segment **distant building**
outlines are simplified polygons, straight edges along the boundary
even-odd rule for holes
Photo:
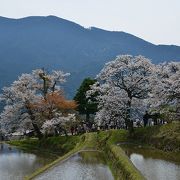
[[[11,134],[10,133],[9,138],[11,140],[18,140],[24,138],[24,133],[20,132],[15,132]]]

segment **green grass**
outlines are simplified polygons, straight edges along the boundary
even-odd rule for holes
[[[176,152],[180,151],[180,122],[174,122],[164,125],[162,125],[143,128],[137,128],[135,131],[134,136],[129,139],[131,141],[133,141],[139,143],[147,144],[156,148],[159,149],[166,151],[171,151]]]
[[[23,140],[13,141],[7,142],[11,145],[17,146],[17,147],[26,151],[36,152],[49,153],[58,155],[62,155],[68,152],[74,148],[79,140],[79,136],[60,136],[56,137],[53,137],[45,138],[41,140],[35,139],[37,138],[31,138]]]
[[[105,153],[106,153],[110,168],[115,178],[115,179],[120,180],[124,179],[133,180],[143,180],[144,178],[141,174],[135,167],[129,159],[121,148],[122,147],[115,145],[119,142],[124,142],[128,140],[128,132],[124,130],[113,130],[109,131],[103,131],[98,134],[98,142],[101,148],[102,146]]]
[[[121,147],[114,145],[110,145],[108,149],[109,158],[111,158],[110,164],[111,162],[111,168],[114,175],[117,180],[125,179],[132,180],[143,180],[145,179],[141,174],[135,167],[129,159],[125,153],[121,148]]]
[[[45,139],[40,140],[36,139],[30,139],[19,141],[14,141],[10,142],[10,144],[18,146],[23,149],[30,151],[47,151],[47,153],[58,153],[62,156],[57,159],[44,167],[39,169],[26,179],[32,179],[39,174],[45,171],[49,168],[62,161],[74,154],[82,150],[98,150],[104,152],[108,161],[110,167],[114,176],[118,180],[124,179],[133,180],[139,180],[144,179],[140,172],[136,169],[132,163],[126,155],[121,147],[116,144],[126,143],[139,144],[148,146],[152,146],[158,148],[162,150],[171,151],[179,151],[180,143],[180,122],[175,122],[160,126],[149,127],[143,128],[139,128],[135,129],[134,135],[130,137],[128,131],[124,130],[119,130],[101,131],[97,133],[92,133],[84,134],[80,136],[56,137],[52,137]],[[160,155],[162,153],[159,151]]]
[[[42,173],[56,164],[59,163],[64,160],[73,155],[73,154],[83,150],[97,150],[102,152],[103,154],[103,150],[105,152],[108,163],[110,166],[114,176],[116,180],[121,179],[125,179],[129,178],[129,180],[139,180],[143,179],[142,175],[140,173],[133,165],[120,147],[112,144],[115,143],[115,136],[120,136],[121,138],[122,134],[125,138],[126,131],[107,131],[109,132],[92,133],[84,134],[80,136],[75,137],[76,136],[72,137],[65,139],[65,137],[53,137],[46,139],[48,140],[43,140],[39,143],[38,140],[24,141],[19,142],[14,140],[14,144],[19,144],[29,148],[29,147],[28,143],[33,142],[33,143],[34,144],[29,146],[42,147],[47,147],[51,144],[51,148],[56,150],[59,149],[63,149],[61,148],[65,146],[63,144],[59,145],[58,143],[72,144],[70,142],[68,143],[65,141],[74,141],[74,137],[75,138],[76,142],[76,146],[74,146],[74,148],[64,155],[60,157],[51,163],[39,169],[30,176],[25,178],[27,180],[33,179],[33,178]],[[104,146],[105,143],[108,142],[108,144]]]
[[[114,130],[106,131],[99,133],[99,138],[105,140],[105,139],[109,140],[105,143],[116,144],[121,143],[125,143],[140,144],[144,146],[148,146],[156,148],[164,151],[175,152],[179,152],[180,150],[180,122],[174,122],[163,125],[141,128],[135,128],[134,134],[130,136],[127,130]]]
[[[25,180],[30,180],[34,178],[45,171],[58,163],[59,163],[64,160],[68,158],[74,154],[81,151],[82,150],[88,150],[93,149],[91,150],[96,150],[96,133],[89,133],[91,134],[86,134],[79,136],[71,136],[68,138],[72,139],[70,138],[74,139],[75,138],[77,140],[75,145],[74,148],[64,155],[60,157],[51,163],[50,163],[34,172],[33,174],[27,177],[25,177]],[[57,142],[53,142],[57,139],[53,138],[51,141],[52,138],[53,137],[49,138],[48,142],[52,142],[56,144],[58,144]],[[58,137],[58,139],[64,139],[66,137]],[[68,141],[68,139],[65,140]],[[61,140],[60,142],[62,142]]]

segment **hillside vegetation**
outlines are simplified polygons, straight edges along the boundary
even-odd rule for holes
[[[21,73],[29,72],[33,69],[40,68],[48,68],[48,70],[55,69],[61,69],[72,74],[65,88],[68,95],[73,96],[81,81],[86,77],[94,77],[100,70],[104,64],[106,62],[121,54],[143,55],[151,59],[155,63],[173,60],[180,60],[180,47],[176,46],[160,45],[155,45],[140,38],[124,32],[113,32],[95,28],[87,29],[75,23],[54,16],[42,17],[30,17],[19,19],[12,19],[0,17],[0,46],[1,50],[0,55],[1,62],[0,71],[0,75],[1,79],[0,84],[0,89],[11,84]]]

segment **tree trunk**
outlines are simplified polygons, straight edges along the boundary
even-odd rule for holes
[[[130,116],[131,111],[130,113],[131,107],[131,97],[130,100],[128,102],[128,106],[126,120],[128,129],[131,135],[134,131],[133,124],[133,121],[131,121]]]
[[[32,110],[31,109],[29,105],[29,102],[26,106],[26,107],[28,111],[28,115],[29,113],[32,123],[32,125],[36,134],[38,135],[36,136],[40,139],[42,139],[43,135],[40,130],[37,124],[33,122],[35,122],[35,117]]]
[[[32,123],[34,129],[37,135],[38,139],[42,139],[43,135],[40,130],[38,126],[36,125],[38,124]]]
[[[90,129],[92,125],[90,122],[90,115],[87,111],[86,116],[86,124],[87,124]]]

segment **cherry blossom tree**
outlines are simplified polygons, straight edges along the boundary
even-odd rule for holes
[[[115,60],[108,63],[105,66],[97,76],[97,81],[98,79],[99,84],[92,86],[92,90],[87,93],[91,93],[94,91],[99,91],[99,95],[97,99],[99,103],[99,107],[100,111],[96,114],[99,118],[111,120],[112,118],[112,114],[115,118],[120,117],[124,121],[126,125],[131,132],[133,131],[133,123],[132,121],[135,116],[136,115],[145,108],[144,104],[145,100],[149,98],[149,95],[152,89],[152,83],[154,78],[156,66],[151,63],[149,59],[139,56],[134,57],[129,55],[125,55],[121,56],[118,56]]]
[[[29,74],[22,74],[17,80],[13,82],[11,86],[3,88],[3,92],[0,96],[0,100],[6,103],[4,110],[1,114],[1,123],[5,125],[2,125],[7,128],[12,128],[12,127],[16,128],[20,126],[23,122],[27,121],[31,121],[33,127],[38,137],[41,138],[42,134],[40,128],[44,121],[49,119],[53,119],[56,111],[62,111],[62,105],[60,108],[60,102],[63,102],[66,107],[63,109],[70,109],[76,106],[72,103],[65,100],[60,92],[60,85],[66,81],[66,77],[69,76],[69,73],[64,73],[61,71],[52,71],[52,73],[49,73],[42,69],[38,69]]]
[[[55,134],[57,135],[61,133],[62,129],[65,129],[62,127],[65,127],[67,123],[71,121],[74,122],[76,119],[76,115],[72,113],[67,113],[69,114],[64,115],[60,113],[56,113],[56,116],[50,120],[45,121],[42,126],[42,130],[43,130],[45,134],[50,134],[54,135]]]
[[[124,55],[122,56],[118,56],[114,61],[108,62],[97,76],[97,82],[91,86],[91,90],[87,91],[87,96],[96,92],[98,92],[96,99],[99,105],[98,108],[99,110],[96,114],[95,119],[101,124],[110,124],[113,120],[115,125],[118,120],[126,124],[127,128],[131,131],[133,131],[133,123],[132,123],[134,119],[141,119],[144,112],[148,110],[153,113],[156,112],[163,114],[170,115],[166,118],[180,119],[180,62],[172,62],[155,65],[151,63],[149,59],[139,56],[134,57],[129,55]]]
[[[151,105],[151,109],[156,112],[159,112],[168,116],[168,119],[173,119],[171,120],[180,119],[180,62],[168,62],[170,63],[165,63],[157,65],[156,73],[157,75],[156,79],[154,82],[153,87],[153,91],[151,95],[151,99],[150,103]]]

